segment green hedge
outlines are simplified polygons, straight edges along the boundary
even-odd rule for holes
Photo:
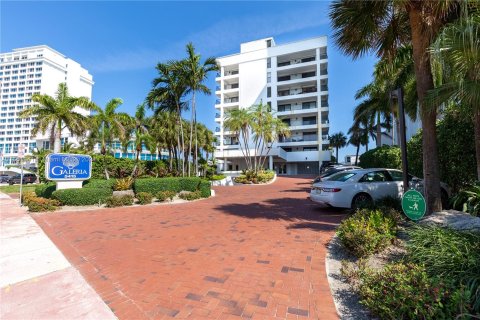
[[[401,169],[401,152],[399,146],[383,146],[368,151],[362,154],[359,158],[360,162],[359,165],[364,168],[382,168]]]
[[[97,188],[101,189],[104,188],[109,189],[113,189],[113,185],[114,185],[116,180],[114,179],[108,179],[110,180],[102,179],[92,179],[84,181],[83,186],[83,188]]]
[[[177,193],[181,191],[189,191],[194,192],[199,190],[203,198],[204,197],[210,197],[210,182],[201,179],[196,177],[178,178],[169,177],[171,178],[151,178],[137,179],[134,184],[135,193],[146,192],[152,194],[156,194],[161,191],[173,191]]]
[[[104,188],[82,188],[80,189],[64,189],[53,192],[52,197],[60,201],[64,205],[78,206],[87,205],[92,205],[105,202],[107,198],[111,196],[113,192],[112,189]]]
[[[49,182],[49,183],[38,185],[35,189],[35,193],[38,197],[47,198],[49,198],[48,199],[52,197],[52,193],[56,190],[56,183],[54,182]]]

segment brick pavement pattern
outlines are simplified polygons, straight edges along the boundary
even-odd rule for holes
[[[325,268],[326,245],[332,236],[337,225],[344,216],[341,211],[320,208],[307,199],[311,179],[293,177],[280,177],[274,184],[259,186],[215,187],[216,197],[190,203],[159,206],[129,207],[80,212],[47,213],[35,215],[35,219],[69,260],[81,273],[120,319],[338,319],[328,285]]]

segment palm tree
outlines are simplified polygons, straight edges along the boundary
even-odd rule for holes
[[[337,163],[339,159],[338,156],[338,152],[339,148],[342,148],[346,146],[347,144],[347,137],[342,133],[344,132],[339,132],[330,136],[330,146],[336,149],[336,155]]]
[[[216,62],[215,58],[211,57],[207,58],[202,64],[201,60],[201,56],[195,52],[195,49],[192,43],[188,43],[186,47],[187,54],[187,58],[181,61],[181,65],[183,70],[185,79],[189,90],[192,94],[192,115],[190,129],[190,139],[187,157],[190,157],[192,151],[193,135],[195,135],[195,154],[194,158],[195,166],[195,173],[198,174],[198,158],[196,128],[195,124],[196,122],[196,94],[197,92],[209,95],[211,94],[210,89],[204,84],[210,72],[220,70]],[[190,175],[190,162],[188,162],[188,171]]]
[[[364,128],[362,127],[360,122],[354,122],[354,123],[350,129],[349,129],[348,133],[350,136],[348,142],[350,144],[356,147],[356,153],[355,164],[356,166],[358,162],[359,150],[361,145],[368,145],[369,135],[368,131]]]
[[[125,138],[126,132],[126,128],[131,120],[130,116],[128,114],[121,112],[117,112],[117,110],[123,102],[121,98],[114,98],[107,102],[104,110],[97,106],[94,107],[95,114],[91,116],[91,122],[90,143],[95,142],[100,143],[100,153],[105,157],[114,139],[118,137],[121,141]],[[104,171],[106,180],[109,180],[109,175],[106,165]]]
[[[78,107],[88,110],[94,109],[94,105],[85,97],[76,98],[69,95],[68,88],[65,83],[59,83],[55,97],[47,95],[34,94],[32,97],[33,102],[38,103],[20,113],[20,117],[24,118],[31,117],[36,117],[37,124],[32,131],[32,135],[36,135],[39,131],[45,134],[46,130],[51,130],[51,138],[54,143],[54,152],[61,152],[61,131],[66,128],[74,135],[81,136],[85,133],[88,127],[88,122],[87,117],[78,112],[75,108]]]
[[[178,165],[178,161],[177,157],[179,145],[178,146],[179,127],[177,123],[177,114],[174,112],[162,111],[164,112],[157,112],[152,116],[151,123],[151,127],[149,132],[152,137],[157,143],[157,145],[164,148],[168,150],[169,156],[169,170],[173,172],[173,159]],[[177,165],[176,169],[179,173],[181,171]]]
[[[427,100],[429,104],[434,106],[451,101],[465,105],[471,108],[474,114],[474,135],[476,152],[477,174],[478,181],[480,178],[480,15],[476,13],[469,16],[463,17],[456,22],[446,26],[436,41],[432,46],[431,51],[441,61],[444,68],[452,72],[441,77],[446,80],[428,93]]]
[[[250,137],[250,130],[251,118],[248,109],[243,108],[241,109],[232,109],[226,112],[224,123],[224,129],[228,131],[232,131],[235,137],[239,142],[239,146],[245,160],[246,164],[247,170],[251,171],[253,167],[252,164],[249,145]]]
[[[428,211],[432,212],[441,210],[440,186],[436,129],[437,112],[435,108],[425,108],[424,101],[427,92],[434,87],[429,48],[443,26],[453,19],[457,17],[461,1],[448,0],[436,1],[431,0],[421,1],[410,0],[400,1],[372,1],[338,0],[331,4],[330,13],[336,44],[347,54],[357,58],[370,51],[376,52],[377,56],[392,59],[400,46],[411,43],[415,68],[417,94],[421,112],[423,144],[423,164],[425,193]]]
[[[150,149],[148,150],[153,151],[152,148],[154,141],[151,135],[149,134],[147,124],[151,121],[146,115],[146,107],[145,103],[137,106],[135,114],[132,119],[130,128],[130,133],[133,138],[133,145],[135,152],[135,165],[132,171],[132,176],[136,175],[136,168],[137,170],[140,155],[143,148]]]
[[[184,72],[178,62],[172,61],[168,63],[158,63],[156,67],[159,76],[152,81],[153,86],[146,99],[149,107],[156,113],[164,111],[175,112],[177,116],[176,118],[177,124],[179,128],[177,138],[177,144],[178,150],[183,152],[185,148],[184,133],[183,127],[182,112],[188,108],[188,104],[182,101],[187,91],[187,85]],[[181,157],[182,166],[181,167],[182,176],[185,176],[185,157]]]

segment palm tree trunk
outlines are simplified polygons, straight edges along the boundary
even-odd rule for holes
[[[382,146],[381,141],[381,126],[380,119],[380,115],[378,112],[377,117],[376,134],[376,144],[377,148]]]
[[[196,110],[194,113],[194,126],[195,134],[194,132],[195,138],[195,172],[195,176],[198,176],[198,142],[196,117]]]
[[[181,111],[179,103],[177,101],[177,111],[178,119],[180,127],[181,142],[181,146],[180,144],[180,141],[178,141],[178,148],[184,152],[184,140],[183,123],[181,115]],[[182,159],[182,176],[185,176],[185,172],[184,157]],[[179,156],[177,153],[177,164],[178,166],[178,162]]]
[[[188,175],[189,177],[191,173],[190,168],[191,170],[191,164],[189,160],[191,155],[192,150],[193,136],[193,127],[195,108],[195,90],[193,90],[192,95],[192,116],[190,128],[190,139],[189,143],[187,159],[188,163]]]
[[[337,146],[336,149],[336,163],[339,163],[338,158],[338,152],[339,148]]]
[[[55,132],[54,147],[54,153],[60,153],[61,151],[61,131],[62,129],[61,124],[61,120],[58,120],[56,124]]]
[[[409,6],[409,18],[412,37],[413,57],[415,70],[417,94],[421,109],[422,131],[424,190],[428,213],[436,212],[442,209],[440,190],[440,186],[437,143],[436,134],[436,127],[437,113],[435,109],[431,109],[427,110],[423,103],[427,91],[434,87],[433,78],[431,71],[431,63],[428,51],[430,43],[429,29],[424,23],[421,10],[418,8],[421,4],[417,6]]]
[[[477,175],[477,180],[480,181],[480,108],[476,108],[478,109],[473,112],[475,112],[474,121],[474,133],[475,145],[476,155]]]

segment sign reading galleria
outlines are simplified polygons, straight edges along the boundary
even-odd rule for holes
[[[46,156],[45,171],[46,177],[48,180],[57,181],[86,180],[91,177],[92,165],[92,159],[90,155],[68,154],[49,154]]]

